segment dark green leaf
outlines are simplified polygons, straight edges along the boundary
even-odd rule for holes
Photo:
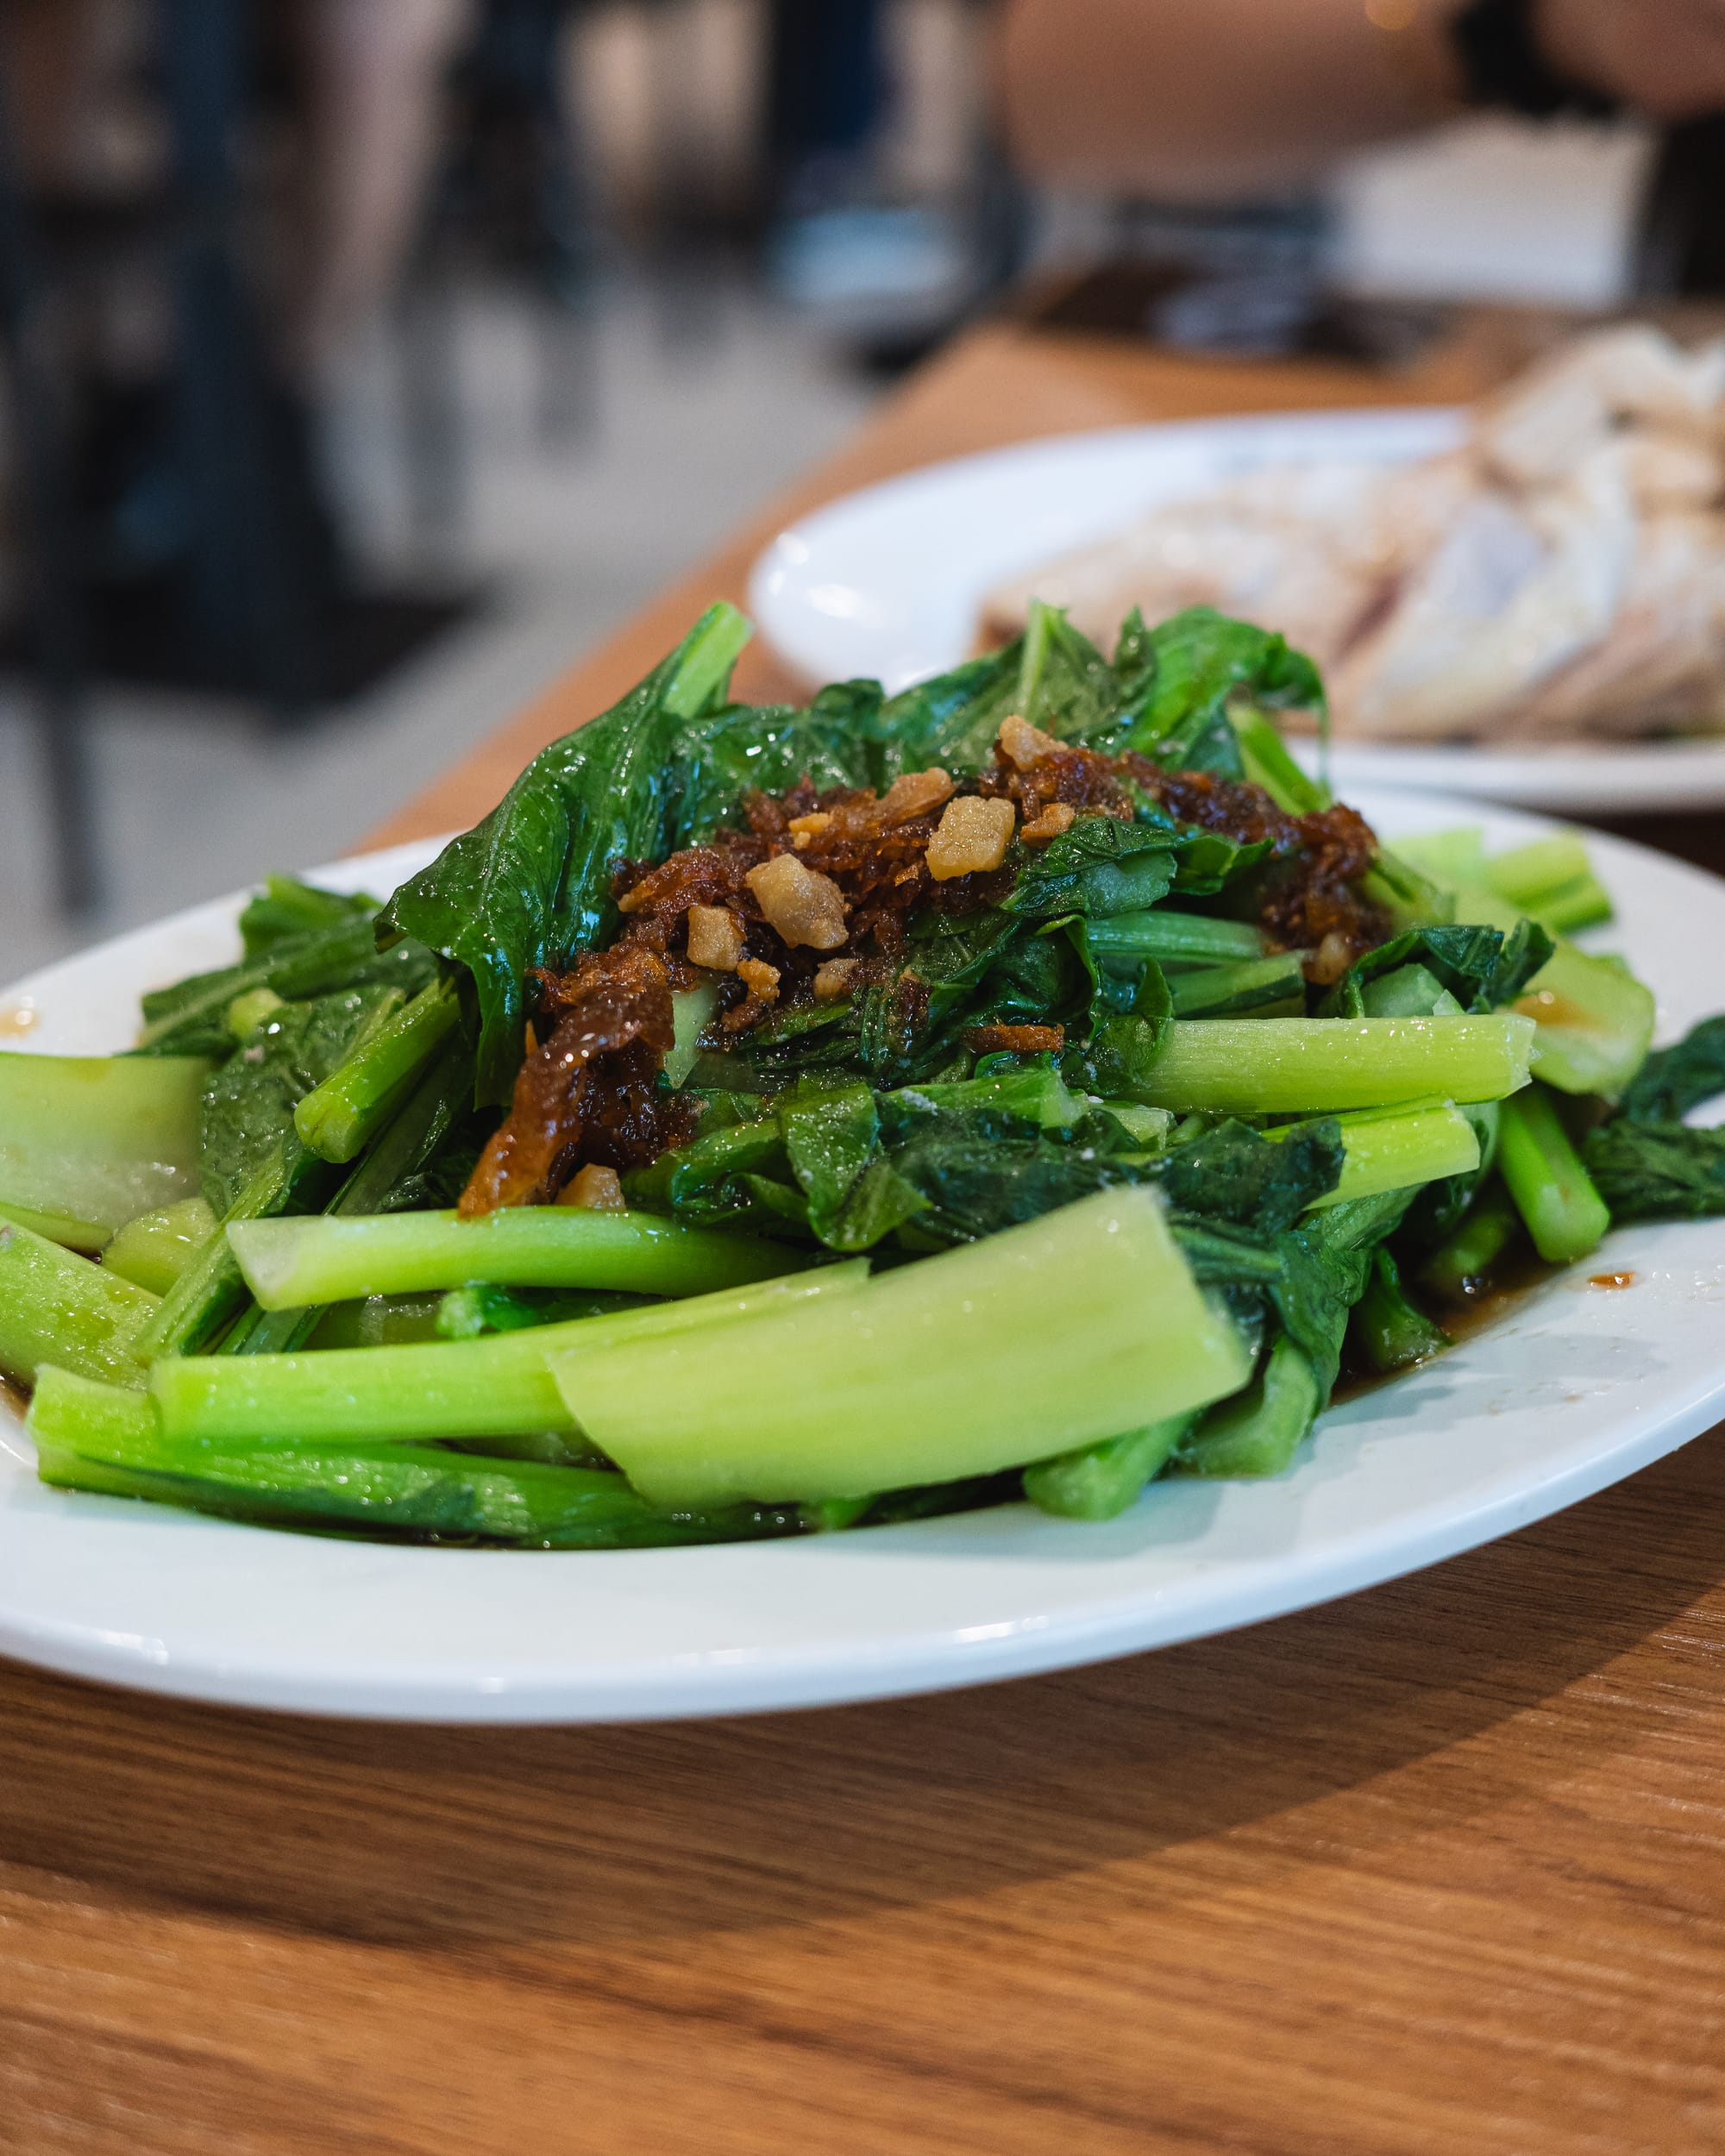
[[[1322,1016],[1358,1017],[1364,1012],[1364,989],[1408,964],[1422,964],[1467,1012],[1485,1012],[1511,1004],[1552,955],[1553,940],[1534,923],[1523,918],[1509,936],[1485,926],[1440,925],[1410,928],[1362,956],[1333,988],[1320,1010]]]
[[[401,1002],[398,990],[373,987],[344,992],[306,1003],[284,1005],[267,1018],[210,1081],[204,1094],[200,1123],[200,1168],[204,1194],[219,1216],[228,1212],[240,1189],[267,1156],[281,1144],[298,1149],[292,1114],[297,1103],[337,1069],[360,1039]]]
[[[1365,1290],[1374,1249],[1398,1226],[1408,1202],[1408,1193],[1396,1192],[1350,1201],[1323,1210],[1278,1238],[1276,1247],[1283,1263],[1283,1281],[1270,1291],[1278,1316],[1314,1371],[1320,1388],[1320,1405],[1327,1400],[1336,1381],[1349,1313]]]
[[[668,852],[681,777],[672,752],[691,723],[723,707],[724,684],[747,627],[734,608],[711,609],[676,651],[612,710],[543,750],[519,777],[500,806],[396,893],[380,919],[380,932],[410,935],[471,971],[477,992],[480,1024],[478,1084],[481,1101],[505,1103],[523,1055],[526,987],[534,968],[560,963],[604,939],[616,918],[609,887],[612,866],[623,856],[659,860]]]
[[[379,901],[365,894],[336,893],[280,875],[269,875],[264,891],[252,898],[241,915],[240,924],[246,957],[252,960],[300,936],[352,922],[355,917],[367,920],[377,912]]]
[[[1692,1129],[1680,1123],[1637,1123],[1623,1115],[1590,1134],[1583,1149],[1584,1163],[1615,1221],[1655,1219],[1698,1219],[1725,1214],[1725,1128]]]
[[[1113,746],[1148,755],[1170,769],[1207,769],[1233,779],[1243,775],[1238,738],[1226,716],[1229,702],[1238,696],[1263,709],[1321,711],[1324,694],[1315,667],[1283,638],[1205,607],[1188,609],[1147,634],[1134,635],[1124,654],[1132,677],[1145,683],[1131,728]]]
[[[1026,856],[1007,907],[1022,919],[1043,921],[1070,914],[1104,917],[1138,911],[1153,905],[1174,886],[1175,865],[1169,830],[1098,814],[1081,816],[1065,831],[1045,846]]]
[[[1625,1120],[1641,1124],[1679,1123],[1691,1110],[1725,1090],[1725,1014],[1700,1021],[1677,1045],[1651,1053],[1622,1098],[1621,1112]]]
[[[1232,1119],[1191,1143],[1174,1146],[1155,1163],[1154,1171],[1171,1206],[1182,1213],[1244,1229],[1260,1238],[1272,1238],[1292,1226],[1314,1201],[1335,1190],[1346,1154],[1339,1125],[1333,1117],[1301,1125],[1288,1138],[1273,1140]]]
[[[751,789],[780,794],[806,777],[819,792],[835,787],[861,787],[873,782],[876,761],[870,747],[883,700],[879,683],[862,680],[824,688],[807,709],[737,705],[686,728],[670,753],[681,772],[681,795],[668,846],[672,850],[706,842],[720,825],[737,823],[743,797]]]

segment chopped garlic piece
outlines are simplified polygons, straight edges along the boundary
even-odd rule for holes
[[[805,945],[817,950],[831,950],[844,943],[848,934],[844,895],[833,879],[805,867],[793,854],[778,856],[749,871],[746,881],[768,923],[789,946]]]
[[[794,834],[815,834],[827,830],[834,820],[830,812],[812,812],[789,820],[788,828]]]
[[[830,1002],[840,1000],[850,993],[850,982],[862,962],[855,958],[840,958],[825,961],[817,970],[812,985],[816,1002]]]
[[[561,1206],[594,1210],[626,1210],[626,1203],[618,1172],[611,1167],[590,1163],[583,1166],[559,1195],[556,1202]]]
[[[743,955],[744,943],[742,925],[726,907],[693,904],[687,910],[687,955],[692,964],[712,970],[735,972]]]
[[[1016,714],[1003,720],[997,740],[1001,752],[1019,770],[1028,769],[1042,758],[1057,751],[1059,744],[1056,738],[1032,724]]]
[[[780,970],[761,961],[744,958],[736,970],[753,997],[762,1001],[769,1002],[776,1000],[781,975]]]
[[[932,767],[925,770],[900,775],[877,805],[875,813],[877,821],[891,826],[929,812],[950,799],[955,790],[954,781],[943,768]]]
[[[1015,807],[1010,799],[989,799],[964,795],[950,801],[927,849],[926,862],[931,874],[937,881],[995,869],[1001,866],[1013,835],[1015,819]]]
[[[1020,835],[1026,843],[1036,844],[1046,843],[1067,830],[1075,820],[1076,810],[1064,801],[1049,804],[1034,819],[1025,822]]]

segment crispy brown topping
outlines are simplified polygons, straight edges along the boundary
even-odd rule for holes
[[[557,1197],[558,1205],[581,1209],[620,1211],[627,1208],[620,1179],[613,1168],[590,1163],[581,1167]]]
[[[1020,771],[1030,771],[1040,760],[1059,754],[1061,745],[1056,738],[1026,721],[1021,716],[1013,715],[1001,723],[998,736],[999,749],[1003,758]]]
[[[966,1030],[965,1044],[979,1055],[1005,1051],[1021,1054],[1058,1053],[1064,1048],[1064,1030],[1063,1025],[988,1025]]]
[[[749,872],[746,881],[766,922],[789,947],[806,946],[822,952],[835,950],[848,939],[844,893],[832,878],[809,867],[794,853],[775,856]]]
[[[696,904],[687,909],[687,949],[690,963],[712,970],[734,973],[745,954],[743,927],[729,908]]]
[[[877,828],[891,827],[933,812],[949,800],[956,791],[955,783],[944,768],[932,767],[921,772],[901,774],[881,799],[874,813]]]
[[[687,1110],[674,1101],[662,1109],[655,1098],[654,1081],[674,1039],[670,977],[658,956],[641,947],[622,947],[584,958],[571,975],[537,976],[543,1018],[551,1023],[548,1039],[521,1067],[510,1113],[489,1143],[459,1203],[463,1217],[475,1217],[501,1206],[542,1201],[554,1194],[581,1153],[616,1168],[650,1160],[676,1139],[670,1125],[687,1123]]]
[[[938,882],[963,876],[992,872],[1002,866],[1017,818],[1010,799],[985,799],[976,796],[961,796],[949,802],[925,852],[927,872]]]
[[[1263,924],[1279,949],[1314,950],[1307,975],[1320,984],[1339,978],[1355,957],[1383,940],[1389,924],[1386,915],[1352,887],[1371,869],[1377,852],[1376,837],[1357,811],[1345,805],[1295,818],[1279,809],[1264,789],[1197,772],[1167,774],[1148,764],[1132,774],[1143,788],[1182,823],[1219,832],[1245,844],[1267,841],[1283,864],[1270,886],[1260,913]]]
[[[1076,812],[1067,802],[1051,802],[1034,819],[1022,825],[1019,835],[1026,843],[1038,845],[1047,843],[1067,830],[1076,819]]]
[[[743,1001],[722,1013],[719,1022],[720,1033],[731,1036],[753,1027],[779,1000],[782,970],[760,961],[747,957],[738,965],[737,975],[747,993]]]
[[[819,968],[813,977],[812,992],[816,1002],[829,1002],[839,1000],[850,993],[855,979],[861,968],[862,962],[855,957],[827,960]]]

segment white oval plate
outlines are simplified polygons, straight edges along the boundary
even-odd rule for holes
[[[1427,408],[1259,416],[1079,433],[942,462],[847,496],[813,512],[779,535],[754,567],[750,605],[763,631],[785,660],[812,683],[872,675],[894,691],[958,663],[974,651],[981,601],[1000,581],[1125,528],[1147,511],[1265,467],[1327,461],[1404,462],[1453,446],[1462,429],[1459,412]],[[1725,740],[1611,744],[1580,742],[1539,749],[1339,744],[1332,753],[1332,777],[1344,799],[1367,787],[1417,787],[1572,813],[1698,809],[1725,803]]]
[[[1081,1664],[1266,1619],[1384,1580],[1507,1532],[1613,1482],[1704,1430],[1725,1411],[1725,1222],[1623,1230],[1595,1261],[1529,1295],[1506,1320],[1408,1377],[1350,1401],[1327,1415],[1291,1473],[1271,1482],[1157,1486],[1128,1517],[1101,1527],[1057,1522],[1021,1506],[938,1521],[778,1544],[596,1554],[518,1553],[373,1545],[242,1526],[171,1510],[49,1490],[34,1482],[28,1439],[0,1409],[0,1652],[79,1675],[217,1702],[365,1716],[479,1721],[602,1720],[742,1712],[912,1693]],[[231,957],[237,899],[198,909],[41,973],[0,1000],[0,1015],[32,1009],[31,1050],[106,1053],[131,1037],[139,991]],[[1725,883],[1646,850],[1602,838],[1596,860],[1622,909],[1609,936],[1658,992],[1662,1039],[1725,1004]],[[1388,834],[1483,820],[1493,844],[1515,843],[1546,828],[1527,817],[1423,797],[1377,797],[1359,804]],[[386,892],[427,856],[423,846],[347,862],[321,874],[330,883]],[[1585,1275],[1606,1267],[1635,1273],[1626,1291],[1590,1288]]]

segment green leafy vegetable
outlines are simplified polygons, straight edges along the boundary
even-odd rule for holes
[[[610,868],[620,857],[661,858],[668,851],[684,775],[673,754],[687,723],[722,710],[731,668],[750,631],[737,611],[722,604],[708,611],[674,652],[613,709],[540,752],[496,810],[395,893],[380,918],[380,933],[411,937],[469,969],[476,987],[480,1018],[478,1087],[481,1102],[505,1103],[522,1056],[528,982],[535,968],[559,964],[603,940],[616,917],[610,893]]]
[[[1582,1152],[1586,1169],[1614,1219],[1697,1219],[1725,1214],[1725,1128],[1692,1129],[1682,1124],[1637,1123],[1623,1117],[1591,1133]]]
[[[1725,1091],[1725,1014],[1700,1021],[1674,1046],[1651,1053],[1622,1098],[1622,1115],[1632,1123],[1679,1123],[1693,1109]]]

